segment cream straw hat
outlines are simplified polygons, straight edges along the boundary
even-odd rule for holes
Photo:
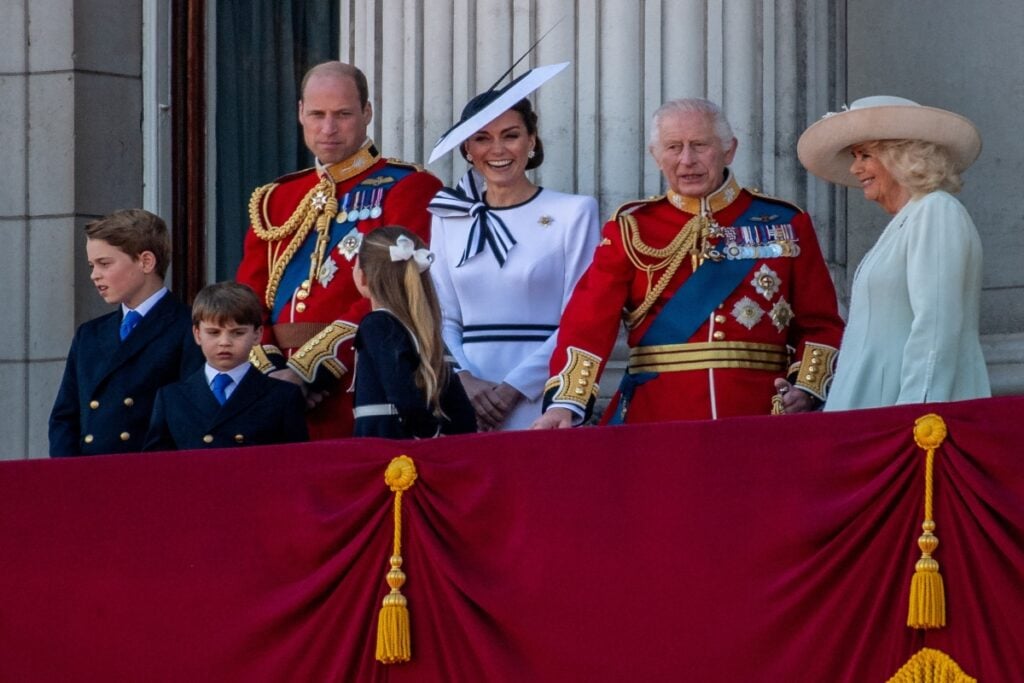
[[[827,114],[808,128],[801,136],[797,145],[797,153],[801,162],[811,173],[833,183],[854,187],[860,184],[849,170],[852,160],[849,151],[850,146],[866,142],[886,140],[922,140],[943,146],[951,155],[957,171],[962,172],[976,160],[981,150],[981,137],[975,126],[965,117],[942,109],[925,106],[904,98],[889,96],[872,96],[856,100],[844,111]]]

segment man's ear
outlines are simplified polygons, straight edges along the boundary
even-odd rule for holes
[[[733,137],[729,146],[725,151],[724,159],[727,166],[732,164],[738,146],[738,142],[737,138]]]
[[[145,273],[150,273],[155,271],[156,265],[156,258],[153,252],[149,251],[144,251],[139,254],[137,259],[140,263]]]

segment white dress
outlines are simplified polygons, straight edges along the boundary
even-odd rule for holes
[[[990,386],[978,334],[982,277],[982,251],[977,229],[963,205],[947,192],[937,191],[910,201],[896,214],[858,267],[853,281],[849,317],[837,362],[837,371],[824,409],[831,411],[990,397]]]
[[[525,396],[503,424],[502,429],[525,429],[540,415],[544,384],[549,376],[549,363],[561,314],[577,282],[590,263],[599,239],[598,206],[593,197],[562,193],[542,188],[527,203],[503,208],[488,207],[489,212],[503,221],[517,242],[509,251],[503,268],[488,248],[457,265],[465,250],[473,217],[433,215],[430,246],[436,258],[430,270],[439,296],[443,319],[443,339],[461,369],[489,382],[506,382]]]

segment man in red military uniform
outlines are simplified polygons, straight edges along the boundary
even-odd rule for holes
[[[250,226],[236,280],[252,287],[264,302],[267,314],[261,346],[254,347],[250,360],[262,373],[302,385],[310,408],[307,417],[311,439],[343,437],[352,434],[353,416],[348,372],[354,367],[352,343],[359,322],[370,306],[356,289],[351,274],[361,235],[383,225],[397,224],[408,228],[429,242],[430,215],[425,207],[442,185],[437,178],[413,165],[382,157],[366,133],[372,114],[365,75],[355,67],[337,61],[315,66],[304,76],[298,114],[306,145],[316,157],[316,166],[283,177],[255,190],[249,204]]]
[[[621,319],[627,325],[630,358],[624,379],[602,422],[643,422],[682,419],[701,419],[810,410],[826,398],[843,326],[837,312],[835,291],[808,215],[791,204],[741,188],[727,167],[735,155],[737,141],[719,106],[703,99],[669,101],[655,112],[650,150],[669,184],[666,196],[624,204],[606,225],[593,262],[577,286],[562,317],[545,396],[545,412],[534,424],[535,428],[567,427],[584,419],[592,409],[598,380],[616,339]]]

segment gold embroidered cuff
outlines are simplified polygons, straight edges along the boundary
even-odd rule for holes
[[[823,401],[827,398],[828,391],[834,374],[836,358],[839,350],[830,346],[808,342],[805,346],[802,358],[799,364],[795,366],[796,378],[795,385]]]
[[[288,361],[288,365],[307,383],[312,384],[321,370],[325,370],[338,379],[349,370],[337,359],[337,352],[341,344],[355,335],[358,326],[344,321],[334,321],[313,337],[295,352]]]
[[[554,403],[570,403],[586,410],[589,402],[598,392],[598,385],[596,381],[602,358],[570,345],[567,350],[568,360],[562,371],[547,382],[546,389],[556,388],[551,400]]]
[[[250,350],[249,361],[257,370],[263,374],[268,374],[283,367],[284,355],[278,347],[271,345],[257,345]],[[276,355],[282,363],[279,365],[269,356]]]

